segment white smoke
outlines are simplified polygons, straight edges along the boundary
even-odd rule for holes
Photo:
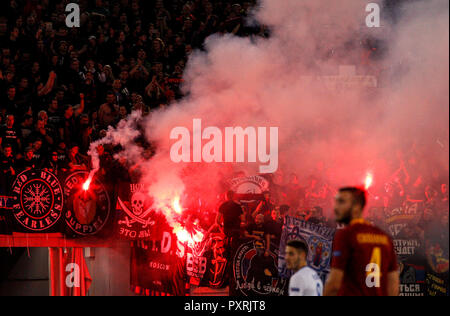
[[[229,176],[236,170],[245,170],[249,173],[256,172],[258,164],[175,164],[170,159],[170,130],[183,125],[192,131],[193,118],[201,118],[205,126],[228,127],[279,127],[279,149],[280,169],[285,173],[296,172],[303,182],[321,160],[327,168],[329,178],[334,186],[363,183],[367,170],[373,171],[375,181],[388,175],[394,163],[397,149],[413,140],[430,146],[430,155],[419,163],[424,166],[437,165],[448,169],[448,98],[448,0],[417,1],[403,6],[400,22],[394,26],[382,15],[382,29],[365,28],[365,1],[291,0],[262,0],[251,18],[271,27],[271,35],[269,39],[260,37],[244,38],[228,35],[213,35],[206,40],[205,51],[196,51],[191,55],[184,74],[185,84],[183,89],[187,97],[165,109],[153,112],[148,118],[141,122],[148,140],[156,145],[156,155],[141,168],[145,171],[141,181],[149,185],[151,195],[164,206],[175,196],[181,196],[189,187],[205,194],[215,195],[220,191],[222,178]],[[323,81],[313,79],[319,76],[338,75],[340,65],[357,65],[356,74],[371,75],[379,77],[380,86],[375,92],[361,87],[333,90],[327,89]],[[123,155],[133,163],[140,161],[142,152],[134,143],[138,114],[134,113],[127,123],[121,123],[117,129],[108,131],[108,136],[93,146],[103,143],[121,144],[124,149]],[[382,36],[388,49],[380,59],[372,61],[370,67],[359,67],[364,51],[361,41],[368,36]],[[445,150],[439,149],[438,138],[446,145]]]

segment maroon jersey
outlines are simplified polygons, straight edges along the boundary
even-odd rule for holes
[[[334,239],[333,250],[333,255],[331,267],[337,269],[344,271],[344,275],[342,284],[338,294],[340,296],[387,296],[387,274],[397,270],[397,261],[396,256],[391,238],[380,229],[361,219],[351,221],[349,226],[337,232]]]

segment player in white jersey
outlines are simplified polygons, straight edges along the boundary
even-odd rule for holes
[[[322,296],[323,288],[323,284],[316,271],[307,266],[308,247],[304,242],[297,240],[292,240],[287,243],[285,257],[287,268],[295,272],[292,276],[289,283],[289,296]]]

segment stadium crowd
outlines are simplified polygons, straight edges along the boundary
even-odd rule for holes
[[[0,193],[6,193],[16,175],[29,168],[46,168],[61,176],[68,172],[89,169],[90,162],[87,153],[91,142],[104,136],[109,125],[114,126],[134,110],[140,109],[145,114],[162,107],[183,96],[180,86],[187,59],[194,49],[201,49],[206,37],[214,33],[232,33],[239,36],[269,36],[269,30],[264,26],[247,26],[244,21],[255,1],[187,0],[94,0],[79,0],[81,15],[81,28],[67,28],[65,19],[66,0],[11,0],[0,3],[0,168],[1,174]],[[271,195],[251,209],[245,210],[245,223],[249,225],[273,224],[286,214],[321,224],[330,224],[331,207],[335,193],[324,177],[314,172],[305,183],[300,183],[298,175],[274,175]],[[448,178],[443,180],[416,173],[417,156],[410,156],[408,161],[399,160],[400,167],[395,177],[386,181],[386,186],[378,195],[379,206],[369,211],[372,220],[382,222],[387,212],[397,208],[405,210],[412,204],[419,204],[425,219],[432,210],[432,219],[448,223]],[[101,148],[99,153],[103,157],[113,154],[113,148]],[[370,42],[366,40],[367,52],[373,52]],[[249,229],[241,233],[253,236],[253,230]],[[152,147],[142,141],[143,146]]]
[[[182,96],[180,89],[183,71],[188,57],[194,49],[201,48],[204,40],[209,34],[230,32],[240,36],[266,34],[264,28],[246,27],[243,20],[252,4],[250,1],[232,4],[225,1],[149,1],[127,0],[114,1],[98,0],[93,1],[79,0],[81,27],[67,28],[65,8],[69,1],[54,0],[11,0],[0,3],[0,141],[2,181],[1,187],[5,190],[15,175],[28,168],[50,168],[56,173],[87,169],[90,161],[86,155],[91,141],[101,138],[108,126],[114,126],[134,110],[140,109],[145,114],[156,108],[163,107]]]
[[[309,177],[309,182],[300,183],[297,176],[293,173],[285,182],[281,172],[271,178],[271,190],[263,193],[261,199],[254,203],[241,203],[234,198],[235,194],[231,191],[227,193],[227,201],[222,203],[218,209],[219,215],[216,220],[216,225],[223,226],[224,232],[228,237],[243,238],[252,238],[265,241],[268,248],[271,239],[276,246],[279,242],[285,216],[291,216],[313,224],[339,228],[334,219],[333,207],[336,190],[326,182],[326,178],[319,178],[315,175]],[[381,187],[369,189],[367,195],[369,207],[364,215],[367,220],[393,236],[404,236],[405,239],[416,238],[423,240],[432,240],[448,246],[449,221],[449,201],[448,178],[440,178],[437,173],[429,178],[415,171],[416,159],[413,153],[407,162],[401,162],[398,170]],[[444,253],[448,253],[448,249],[443,249]],[[397,224],[401,223],[400,228]]]

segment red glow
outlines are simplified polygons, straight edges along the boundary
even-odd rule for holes
[[[371,186],[373,182],[373,176],[370,172],[366,175],[365,184],[365,189],[368,190]]]
[[[176,235],[179,241],[183,243],[188,243],[188,245],[192,247],[195,243],[198,243],[203,241],[204,235],[199,231],[195,229],[193,233],[189,233],[186,229],[180,226],[178,226],[174,228],[174,232]]]
[[[182,212],[182,208],[180,202],[180,196],[179,198],[178,196],[174,198],[172,205],[173,210],[178,214],[181,214]]]
[[[83,189],[84,191],[88,191],[92,180],[91,179],[87,179],[83,185]]]

